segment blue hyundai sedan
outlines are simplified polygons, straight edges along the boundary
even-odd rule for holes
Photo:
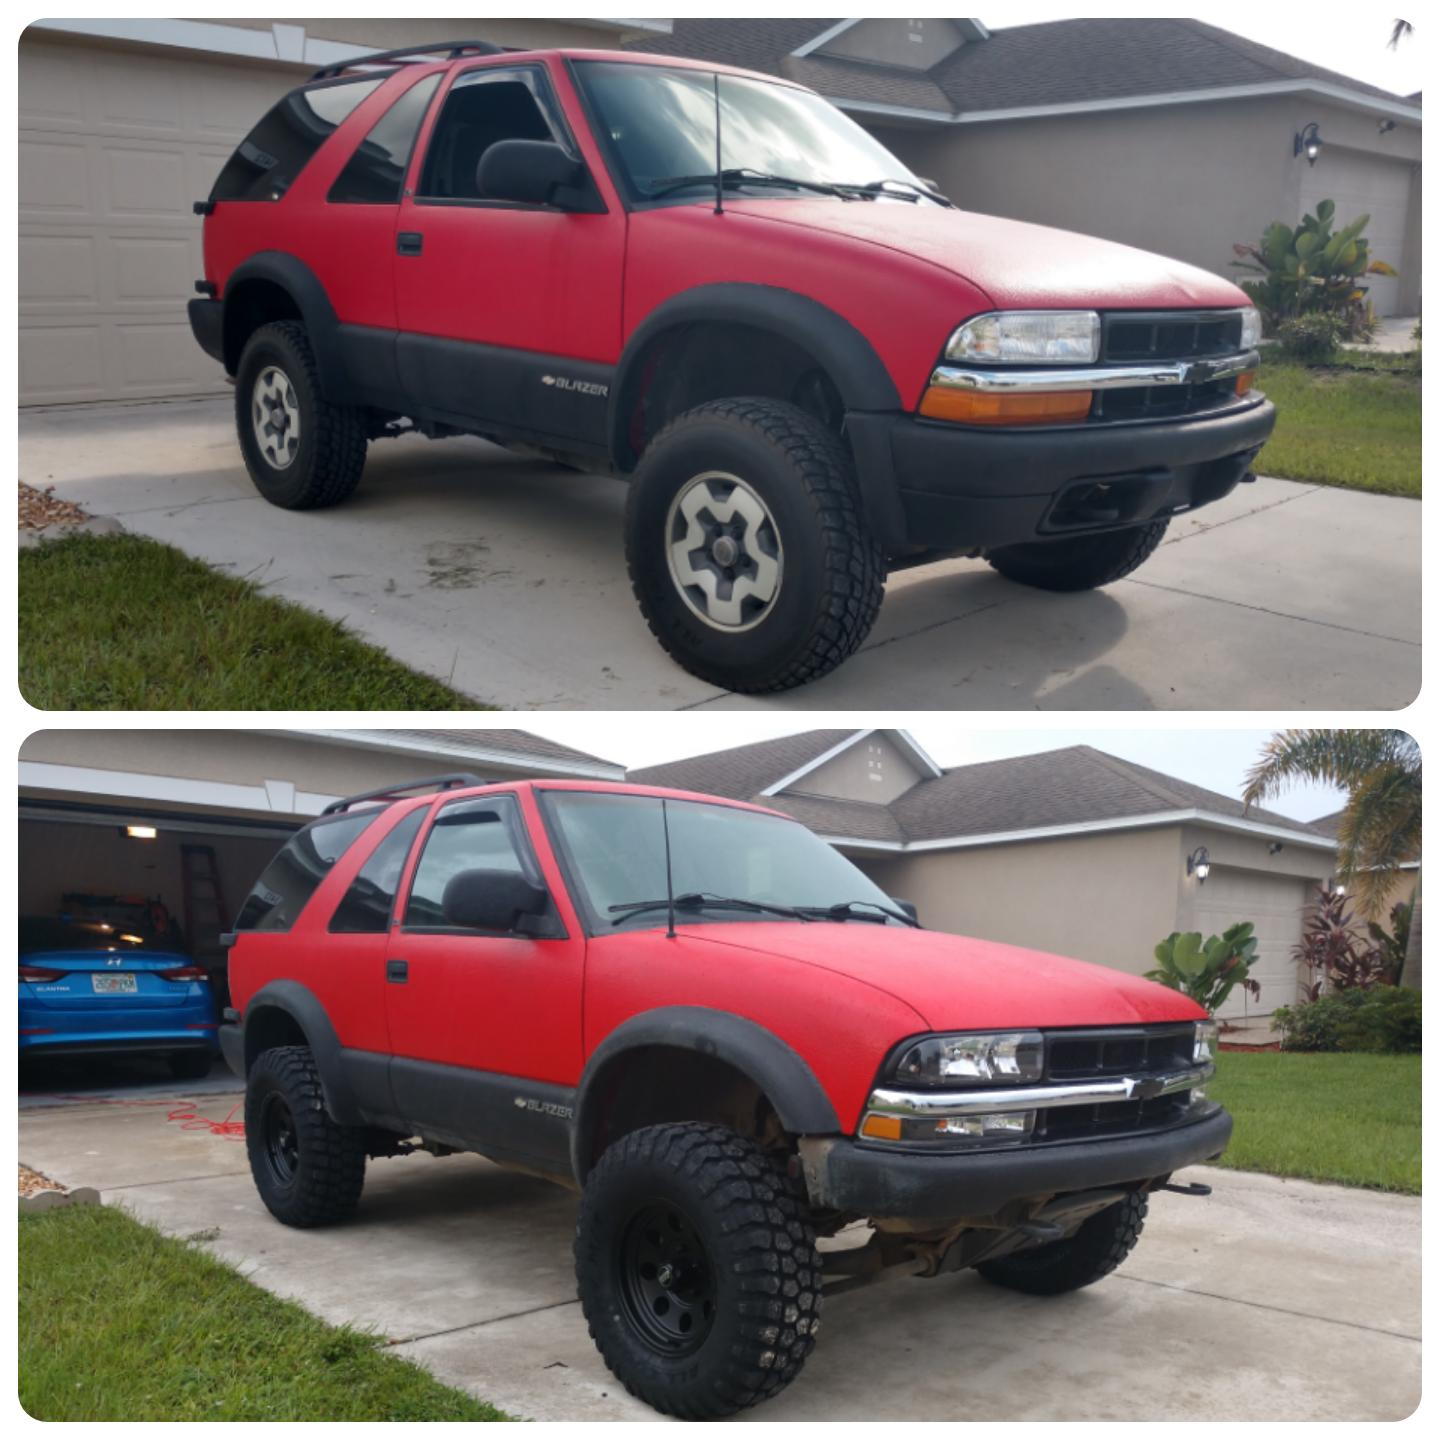
[[[156,937],[129,932],[123,925],[90,919],[21,917],[19,957],[19,1045],[22,1059],[50,1055],[71,1057],[132,1054],[166,1056],[176,1078],[198,1078],[207,1074],[218,1052],[218,1020],[215,997],[206,971],[175,946],[174,936]]]

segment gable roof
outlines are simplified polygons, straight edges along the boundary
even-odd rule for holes
[[[629,42],[626,49],[717,61],[804,83],[843,105],[880,106],[940,119],[983,119],[990,113],[1049,107],[1085,107],[1115,101],[1159,102],[1214,90],[1294,88],[1321,85],[1392,105],[1418,107],[1418,97],[1403,97],[1193,18],[1078,18],[1004,28],[968,42],[936,63],[928,72],[826,55],[823,46],[807,48],[840,22],[828,19],[773,19],[704,20],[676,18],[671,34]]]
[[[829,798],[779,784],[864,731],[816,730],[632,771],[629,779],[755,801],[783,811],[828,839],[890,849],[933,846],[981,837],[987,840],[1047,831],[1190,818],[1229,821],[1238,826],[1276,828],[1326,847],[1334,843],[1332,832],[1265,809],[1246,808],[1241,801],[1085,745],[955,767],[922,780],[888,804]],[[881,732],[904,740],[903,732]]]

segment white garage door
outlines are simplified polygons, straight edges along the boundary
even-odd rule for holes
[[[1328,198],[1336,204],[1335,224],[1344,226],[1365,213],[1372,217],[1364,233],[1372,259],[1385,261],[1400,271],[1410,193],[1410,164],[1326,146],[1315,166],[1303,166],[1301,185],[1301,214],[1314,213],[1317,203]],[[1368,296],[1379,316],[1398,314],[1399,280],[1393,277],[1369,276],[1364,282],[1369,288]]]
[[[200,219],[192,214],[192,201],[204,198],[235,144],[273,101],[296,83],[296,72],[259,64],[219,63],[76,44],[25,41],[19,51],[19,229],[20,399],[22,404],[147,398],[213,392],[220,388],[218,368],[195,346],[184,308],[202,271]]]
[[[1218,867],[1213,868],[1197,900],[1195,927],[1205,936],[1220,934],[1237,922],[1252,921],[1259,947],[1251,975],[1262,986],[1258,1000],[1237,987],[1219,1013],[1225,1019],[1268,1014],[1279,1006],[1293,1003],[1297,997],[1299,970],[1291,952],[1301,936],[1308,891],[1307,883],[1263,873]]]

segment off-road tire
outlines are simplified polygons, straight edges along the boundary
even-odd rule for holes
[[[1013,581],[1036,588],[1060,592],[1073,592],[1097,588],[1118,581],[1136,570],[1158,547],[1168,528],[1168,518],[1143,525],[1106,533],[1002,547],[988,553],[987,560],[1000,574]]]
[[[179,1080],[200,1079],[208,1076],[212,1068],[214,1057],[209,1051],[186,1050],[172,1053],[167,1059],[172,1076]]]
[[[367,1133],[363,1128],[338,1125],[326,1111],[318,1072],[309,1047],[291,1046],[269,1049],[257,1057],[248,1075],[244,1109],[247,1150],[255,1185],[271,1214],[284,1223],[301,1229],[338,1223],[350,1217],[359,1201],[365,1174]],[[269,1096],[279,1095],[293,1119],[298,1160],[291,1181],[281,1183],[266,1157],[265,1108]]]
[[[660,1412],[687,1419],[725,1418],[776,1394],[796,1377],[814,1346],[821,1305],[821,1276],[813,1232],[798,1185],[784,1175],[755,1143],[713,1123],[682,1123],[647,1127],[623,1137],[606,1150],[584,1184],[574,1250],[578,1289],[590,1333],[604,1361],[629,1392]],[[647,1342],[629,1315],[621,1276],[626,1228],[637,1209],[657,1199],[679,1208],[704,1243],[714,1279],[714,1319],[698,1349],[686,1355],[663,1355]]]
[[[353,494],[365,465],[368,434],[361,409],[333,404],[323,397],[316,362],[304,325],[288,320],[263,325],[252,334],[243,350],[236,375],[235,398],[237,433],[247,469],[259,493],[279,508],[298,510],[325,508],[339,504]],[[282,371],[294,389],[300,417],[300,440],[296,455],[284,469],[272,465],[261,452],[255,436],[252,413],[256,380],[271,365]]]
[[[674,660],[695,676],[729,690],[750,693],[782,691],[816,679],[837,667],[863,643],[880,608],[886,573],[882,548],[867,527],[851,456],[841,439],[796,405],[763,398],[731,398],[703,404],[677,417],[647,446],[630,485],[625,524],[627,566],[636,599],[655,637]],[[666,527],[672,500],[693,477],[711,471],[733,472],[755,490],[771,513],[783,547],[780,588],[767,614],[752,628],[738,631],[714,629],[691,611],[669,570]]]
[[[1148,1204],[1145,1195],[1132,1194],[1087,1219],[1072,1237],[979,1264],[976,1269],[990,1283],[1033,1295],[1056,1295],[1082,1288],[1107,1276],[1121,1264],[1135,1246],[1143,1230]]]

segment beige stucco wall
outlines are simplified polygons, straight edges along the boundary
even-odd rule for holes
[[[964,39],[954,21],[942,18],[905,20],[867,19],[853,26],[822,46],[818,53],[831,57],[856,59],[868,63],[927,70],[960,47]]]
[[[1230,267],[1235,242],[1256,242],[1271,220],[1298,221],[1302,160],[1293,155],[1293,135],[1314,119],[1326,144],[1417,163],[1420,159],[1420,131],[1404,122],[1382,137],[1375,117],[1298,96],[1280,97],[970,124],[919,132],[877,126],[877,133],[912,169],[933,179],[959,206],[1109,238],[1189,262],[1233,279],[1240,273]],[[1401,309],[1414,314],[1420,293],[1419,204],[1411,204],[1413,237],[1402,259]]]
[[[921,781],[921,773],[896,745],[882,734],[874,734],[854,744],[837,756],[804,776],[790,788],[789,792],[886,805]]]

